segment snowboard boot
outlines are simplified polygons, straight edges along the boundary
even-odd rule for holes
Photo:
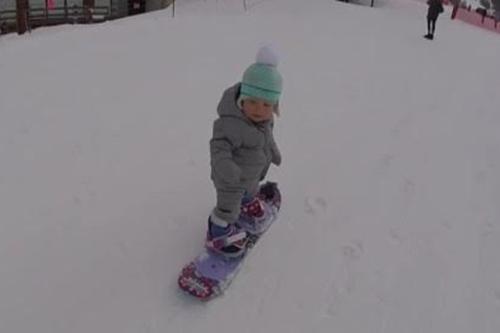
[[[228,258],[238,258],[244,255],[247,248],[248,236],[247,232],[238,225],[234,223],[223,226],[214,223],[211,216],[209,217],[206,244],[207,249],[213,252]]]
[[[273,182],[267,182],[261,186],[259,192],[259,197],[266,201],[271,202],[271,204],[275,206],[278,210],[280,209],[281,201],[281,194],[278,188],[277,183]]]
[[[271,211],[274,207],[279,210],[281,202],[281,196],[276,183],[268,182],[260,187],[259,192],[254,198],[244,198],[241,208],[240,216],[238,222],[238,224],[251,235],[260,235],[267,230],[270,224],[269,216],[271,215]]]

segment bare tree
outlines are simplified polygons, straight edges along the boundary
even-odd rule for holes
[[[490,0],[480,0],[480,4],[484,9],[488,10],[492,8],[492,4]]]

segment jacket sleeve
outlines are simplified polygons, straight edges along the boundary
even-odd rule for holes
[[[274,139],[273,131],[272,130],[274,126],[273,122],[271,125],[271,146],[272,158],[271,162],[276,165],[278,166],[281,164],[282,158],[281,153]]]
[[[219,184],[236,185],[240,183],[241,170],[233,160],[233,150],[241,146],[241,139],[236,135],[227,129],[227,120],[219,118],[214,122],[213,129],[213,135],[210,141],[210,152],[211,158],[212,176],[215,182]]]

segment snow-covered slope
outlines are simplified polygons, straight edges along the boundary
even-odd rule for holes
[[[269,332],[417,332],[500,332],[500,162],[498,36],[441,16],[435,41],[424,40],[426,5],[410,0],[379,0],[376,8],[326,0],[248,0],[249,10],[245,14],[240,0],[179,1],[175,20],[169,10],[92,26],[72,26],[37,29],[30,35],[0,37],[0,331],[8,333]],[[282,167],[271,170],[270,178],[279,181],[285,199],[279,222],[267,233],[226,295],[210,304],[197,304],[177,291],[177,271],[202,248],[207,215],[215,201],[209,174],[208,142],[216,105],[224,88],[239,80],[261,42],[274,42],[282,56],[281,69],[285,82],[281,116],[277,121],[275,134],[284,158]]]

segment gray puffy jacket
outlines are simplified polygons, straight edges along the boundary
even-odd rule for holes
[[[213,136],[210,142],[211,164],[211,176],[217,190],[224,191],[244,190],[251,195],[255,195],[260,180],[264,178],[271,163],[278,165],[281,163],[281,155],[273,137],[273,121],[255,124],[246,117],[237,105],[237,99],[239,95],[240,82],[224,92],[217,109],[219,117],[213,124]]]

